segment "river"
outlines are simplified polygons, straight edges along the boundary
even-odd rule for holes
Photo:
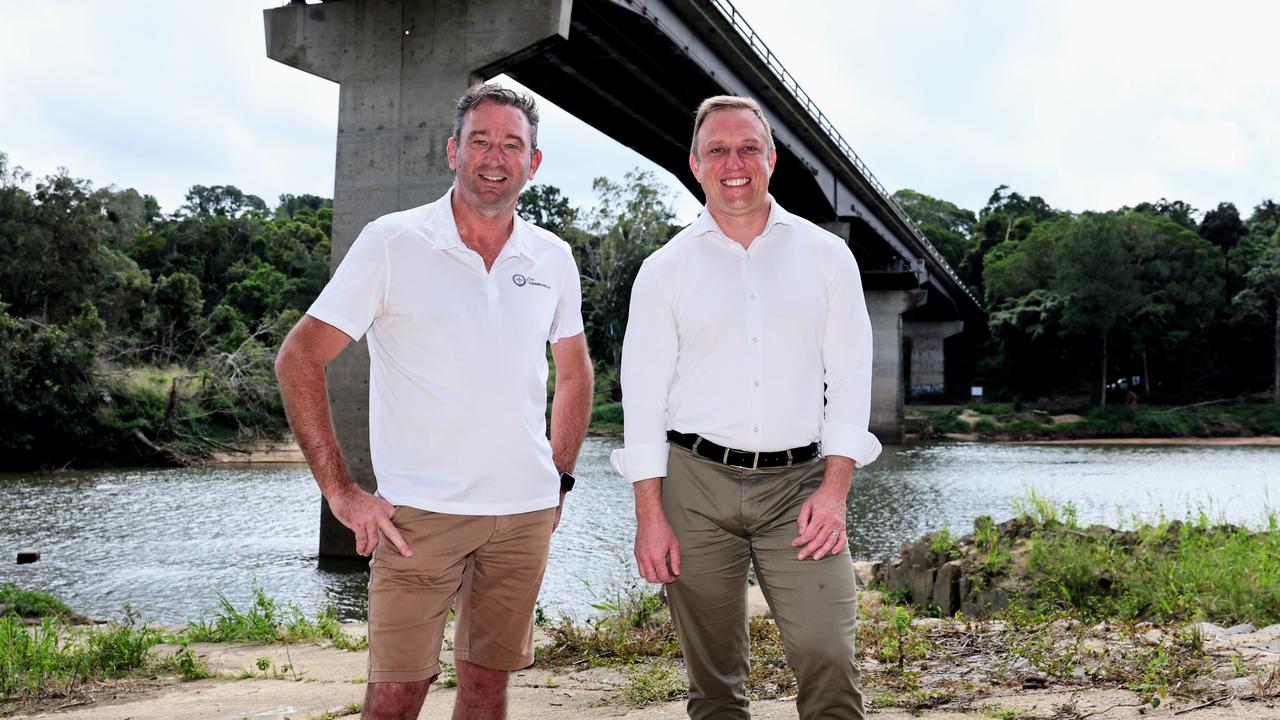
[[[249,602],[255,584],[276,600],[293,603],[310,614],[332,603],[344,619],[363,620],[367,571],[352,563],[321,567],[316,558],[319,494],[304,465],[84,471],[0,476],[0,582],[48,590],[91,617],[119,618],[127,605],[149,622],[169,624],[209,616],[223,595],[241,608]],[[1280,496],[1280,449],[1263,447],[1120,446],[1055,446],[932,442],[888,447],[877,462],[857,473],[849,510],[850,543],[855,558],[872,559],[894,556],[903,541],[946,526],[958,534],[970,530],[974,517],[985,514],[1000,520],[1014,515],[1013,500],[1036,493],[1077,507],[1081,523],[1132,524],[1135,519],[1174,518],[1204,511],[1212,518],[1261,527]],[[611,438],[588,438],[577,470],[579,479],[554,542],[540,602],[550,611],[585,615],[613,589],[631,582],[630,543],[634,530],[630,489],[608,466],[608,454],[619,442]],[[27,566],[13,564],[18,548],[39,547],[43,559]]]

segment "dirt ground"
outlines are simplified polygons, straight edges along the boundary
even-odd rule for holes
[[[64,707],[13,716],[19,718],[54,718],[58,720],[301,720],[334,717],[359,718],[359,714],[345,715],[350,704],[363,701],[366,654],[312,645],[196,644],[190,646],[207,660],[209,669],[224,677],[188,682],[163,677],[118,685]],[[917,717],[955,719],[1031,717],[1062,720],[1183,717],[1198,720],[1238,719],[1280,720],[1280,707],[1275,703],[1239,699],[1242,693],[1224,684],[1221,692],[1196,701],[1168,700],[1156,709],[1142,704],[1133,692],[1115,689],[1047,689],[997,693],[965,706],[933,709],[917,714],[901,709],[868,708],[871,717],[895,720]],[[626,678],[619,670],[599,668],[574,671],[528,670],[512,674],[509,717],[513,720],[564,720],[580,718],[631,718],[637,720],[678,720],[685,717],[683,701],[633,707],[618,696]],[[798,717],[794,698],[753,702],[752,716],[761,720],[789,720]],[[420,718],[448,718],[456,695],[453,688],[437,688],[430,693]],[[262,658],[270,659],[270,670],[260,671]],[[365,627],[356,625],[348,630],[359,635]],[[254,678],[231,679],[249,672]]]

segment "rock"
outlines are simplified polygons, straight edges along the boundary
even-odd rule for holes
[[[1271,639],[1271,638],[1280,639],[1280,624],[1273,624],[1257,630],[1256,633],[1259,637]]]
[[[907,589],[909,585],[908,580],[908,564],[902,560],[894,560],[889,565],[886,575],[886,588],[890,591],[899,591]]]
[[[960,585],[959,581],[962,573],[962,563],[956,559],[942,565],[937,571],[934,586],[932,592],[932,602],[938,606],[940,614],[945,617],[954,616],[960,608]]]
[[[935,578],[934,553],[928,541],[922,541],[915,544],[910,551],[908,561],[908,588],[910,592],[912,602],[922,608],[926,607],[931,603]]]
[[[18,550],[16,562],[18,564],[26,564],[33,563],[39,560],[41,555],[40,550],[35,548],[23,548]]]
[[[1234,635],[1246,634],[1254,632],[1257,628],[1250,624],[1245,623],[1233,626],[1224,630],[1219,633],[1219,637],[1228,637]]]
[[[876,578],[879,563],[868,561],[854,561],[853,565],[857,586],[862,587],[866,587],[872,584]]]
[[[1021,681],[1021,685],[1023,689],[1043,689],[1048,686],[1050,679],[1047,674],[1036,672],[1025,674]]]
[[[1185,631],[1189,633],[1197,633],[1204,639],[1216,639],[1222,636],[1224,630],[1221,626],[1208,622],[1197,622],[1186,627]]]
[[[1245,646],[1250,649],[1254,649],[1269,653],[1280,655],[1280,642],[1266,642],[1262,643],[1255,643]]]

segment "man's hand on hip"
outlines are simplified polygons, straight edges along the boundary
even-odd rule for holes
[[[798,519],[798,536],[792,543],[792,547],[801,547],[797,559],[811,558],[815,561],[836,553],[848,545],[846,524],[847,496],[851,485],[854,463],[850,458],[832,455],[826,458],[826,468],[823,483],[802,505]]]
[[[383,498],[374,495],[356,486],[352,486],[348,489],[328,499],[330,508],[336,518],[355,534],[357,554],[364,556],[371,555],[379,542],[379,532],[388,539],[402,556],[412,557],[412,548],[401,536],[391,519],[394,506]]]

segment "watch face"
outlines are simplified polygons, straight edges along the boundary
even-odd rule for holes
[[[568,473],[562,472],[560,476],[561,491],[564,492],[571,491],[576,483],[574,476]]]

